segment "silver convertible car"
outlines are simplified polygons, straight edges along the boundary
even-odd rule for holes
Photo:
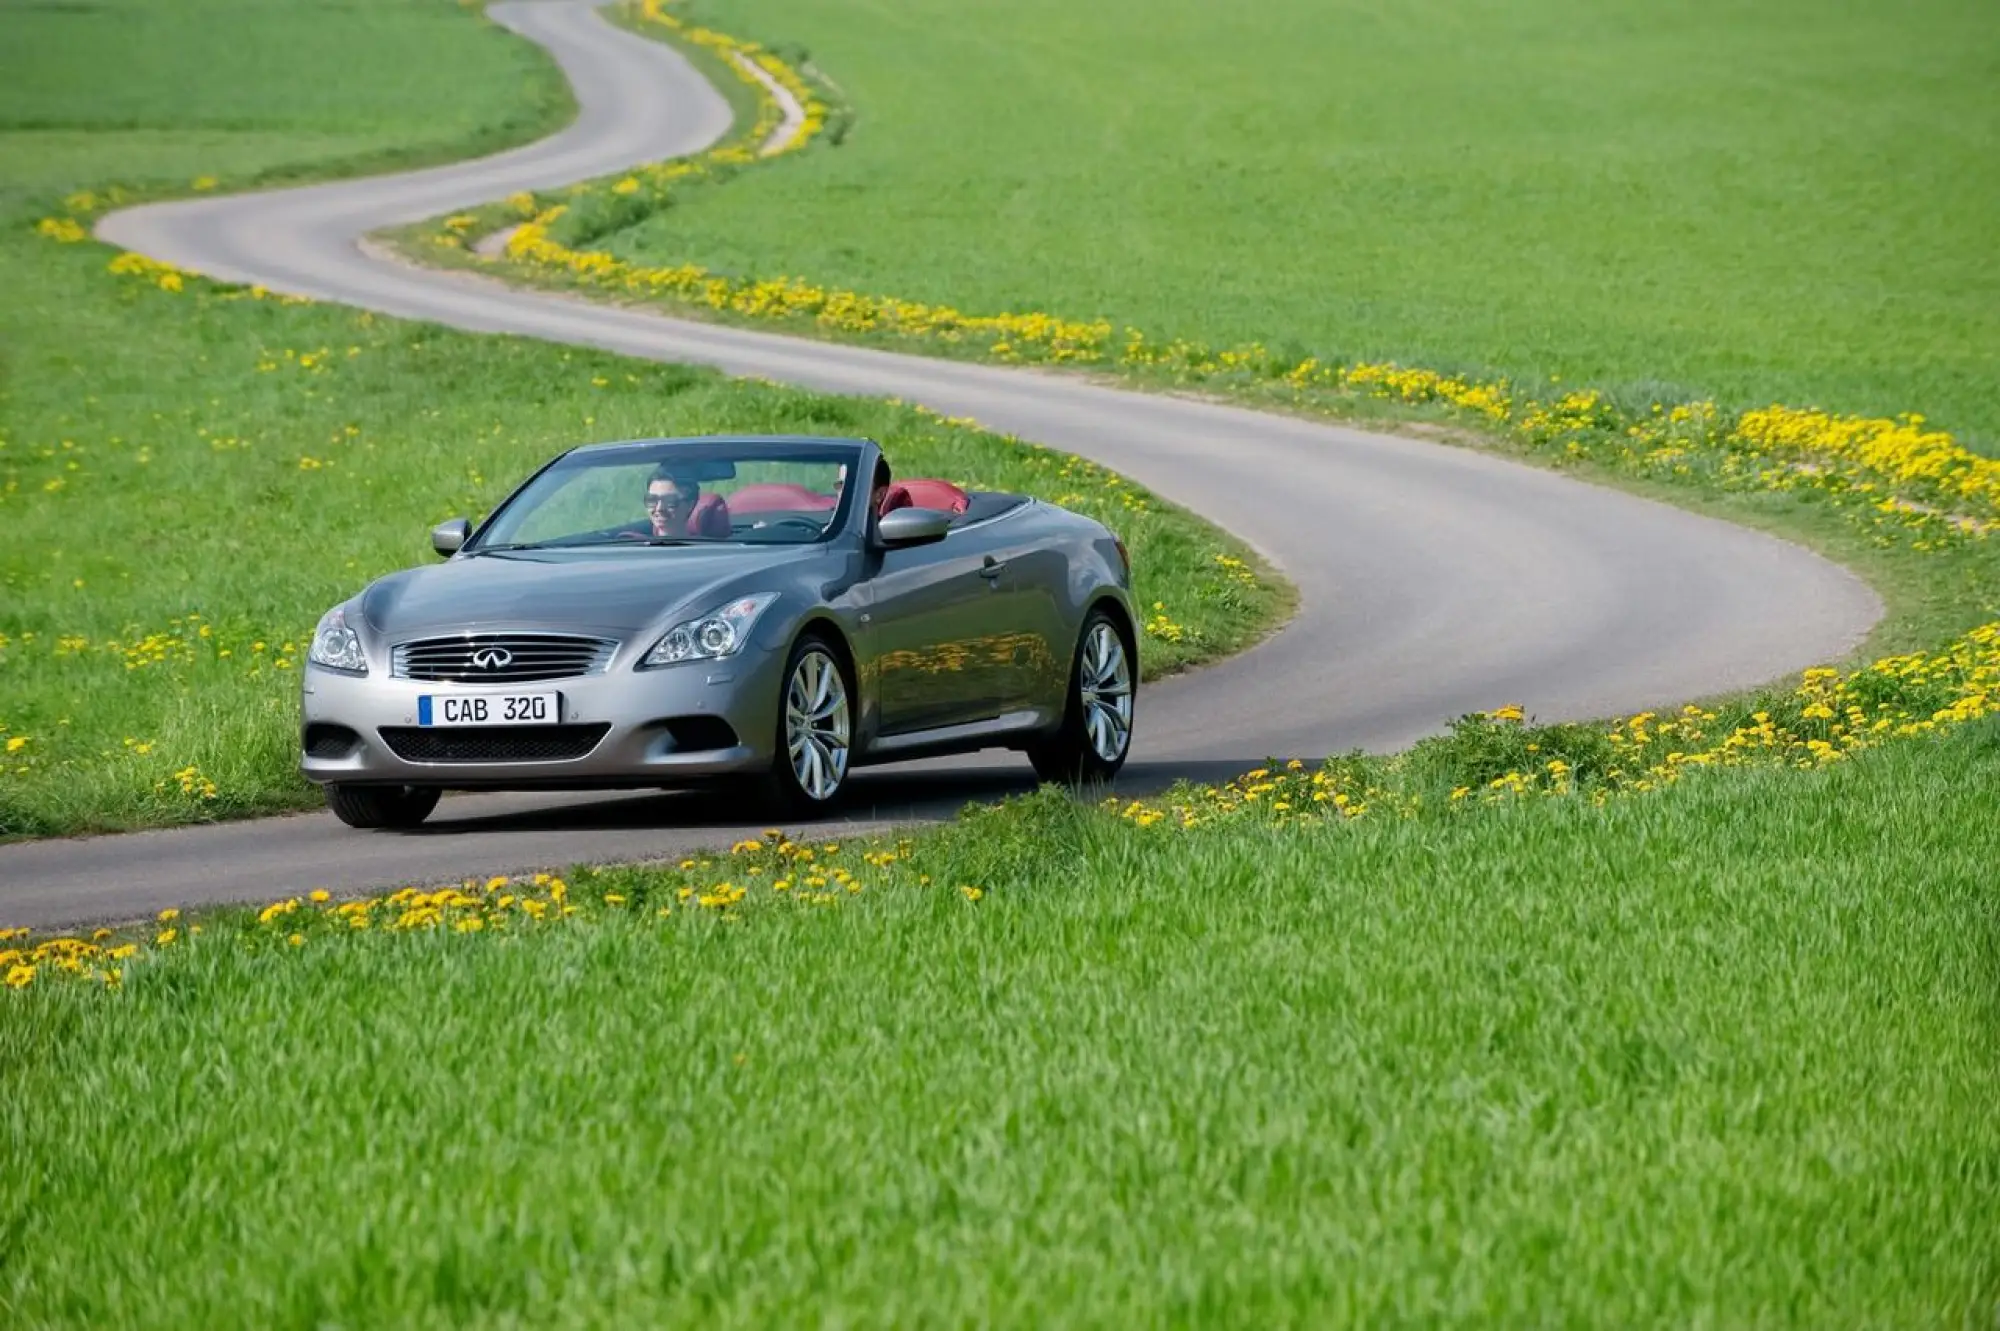
[[[423,821],[445,789],[665,788],[735,779],[765,807],[805,813],[834,803],[854,766],[998,747],[1021,748],[1046,780],[1106,779],[1122,766],[1131,740],[1138,675],[1126,547],[1101,523],[1022,495],[963,489],[945,480],[895,480],[877,444],[856,438],[732,437],[648,440],[577,447],[542,466],[476,527],[454,518],[430,534],[445,563],[386,575],[324,616],[313,635],[302,695],[302,771],[352,827],[410,827]]]

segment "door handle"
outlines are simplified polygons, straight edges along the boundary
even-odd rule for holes
[[[983,566],[978,570],[979,575],[990,580],[998,577],[1006,570],[1006,562],[989,555],[984,558]]]

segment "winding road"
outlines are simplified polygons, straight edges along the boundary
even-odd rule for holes
[[[1772,537],[1472,451],[1167,396],[1118,391],[1072,375],[950,362],[712,325],[503,286],[479,275],[412,269],[363,245],[366,234],[531,189],[551,187],[708,147],[731,128],[727,103],[677,51],[608,25],[588,0],[505,0],[488,13],[554,55],[575,87],[581,114],[565,132],[517,150],[438,169],[320,186],[153,205],[106,216],[97,229],[104,240],[214,277],[471,330],[516,333],[845,393],[897,396],[1095,459],[1252,541],[1299,589],[1300,612],[1286,629],[1247,654],[1145,691],[1128,785],[1234,774],[1267,755],[1395,748],[1441,728],[1452,716],[1517,700],[1543,721],[1662,706],[1767,681],[1849,651],[1880,615],[1879,599],[1846,570]],[[419,833],[355,833],[325,814],[0,848],[0,925],[125,918],[173,903],[270,899],[317,885],[342,890],[600,860],[668,856],[743,832],[732,811],[701,795],[455,797]],[[857,826],[928,816],[1031,783],[1025,763],[1002,757],[858,774],[850,807]]]

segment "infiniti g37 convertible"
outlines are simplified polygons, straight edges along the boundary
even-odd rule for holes
[[[855,766],[998,747],[1022,749],[1042,778],[1067,782],[1109,778],[1124,763],[1132,733],[1138,665],[1125,545],[1100,523],[1022,495],[965,489],[937,479],[895,481],[877,445],[869,440],[752,437],[650,440],[578,447],[545,464],[476,527],[456,518],[431,532],[444,563],[390,574],[324,615],[313,636],[302,692],[302,770],[353,827],[410,827],[424,820],[444,789],[664,788],[737,781],[764,806],[802,813],[832,805]]]

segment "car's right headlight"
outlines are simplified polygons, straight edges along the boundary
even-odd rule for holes
[[[343,607],[336,607],[323,616],[315,630],[309,650],[309,661],[325,668],[351,674],[362,675],[367,674],[367,665],[358,634],[345,624]]]
[[[639,663],[641,669],[667,665],[686,660],[716,659],[733,655],[746,641],[758,618],[777,598],[776,592],[738,598],[710,612],[676,625],[658,640]]]

